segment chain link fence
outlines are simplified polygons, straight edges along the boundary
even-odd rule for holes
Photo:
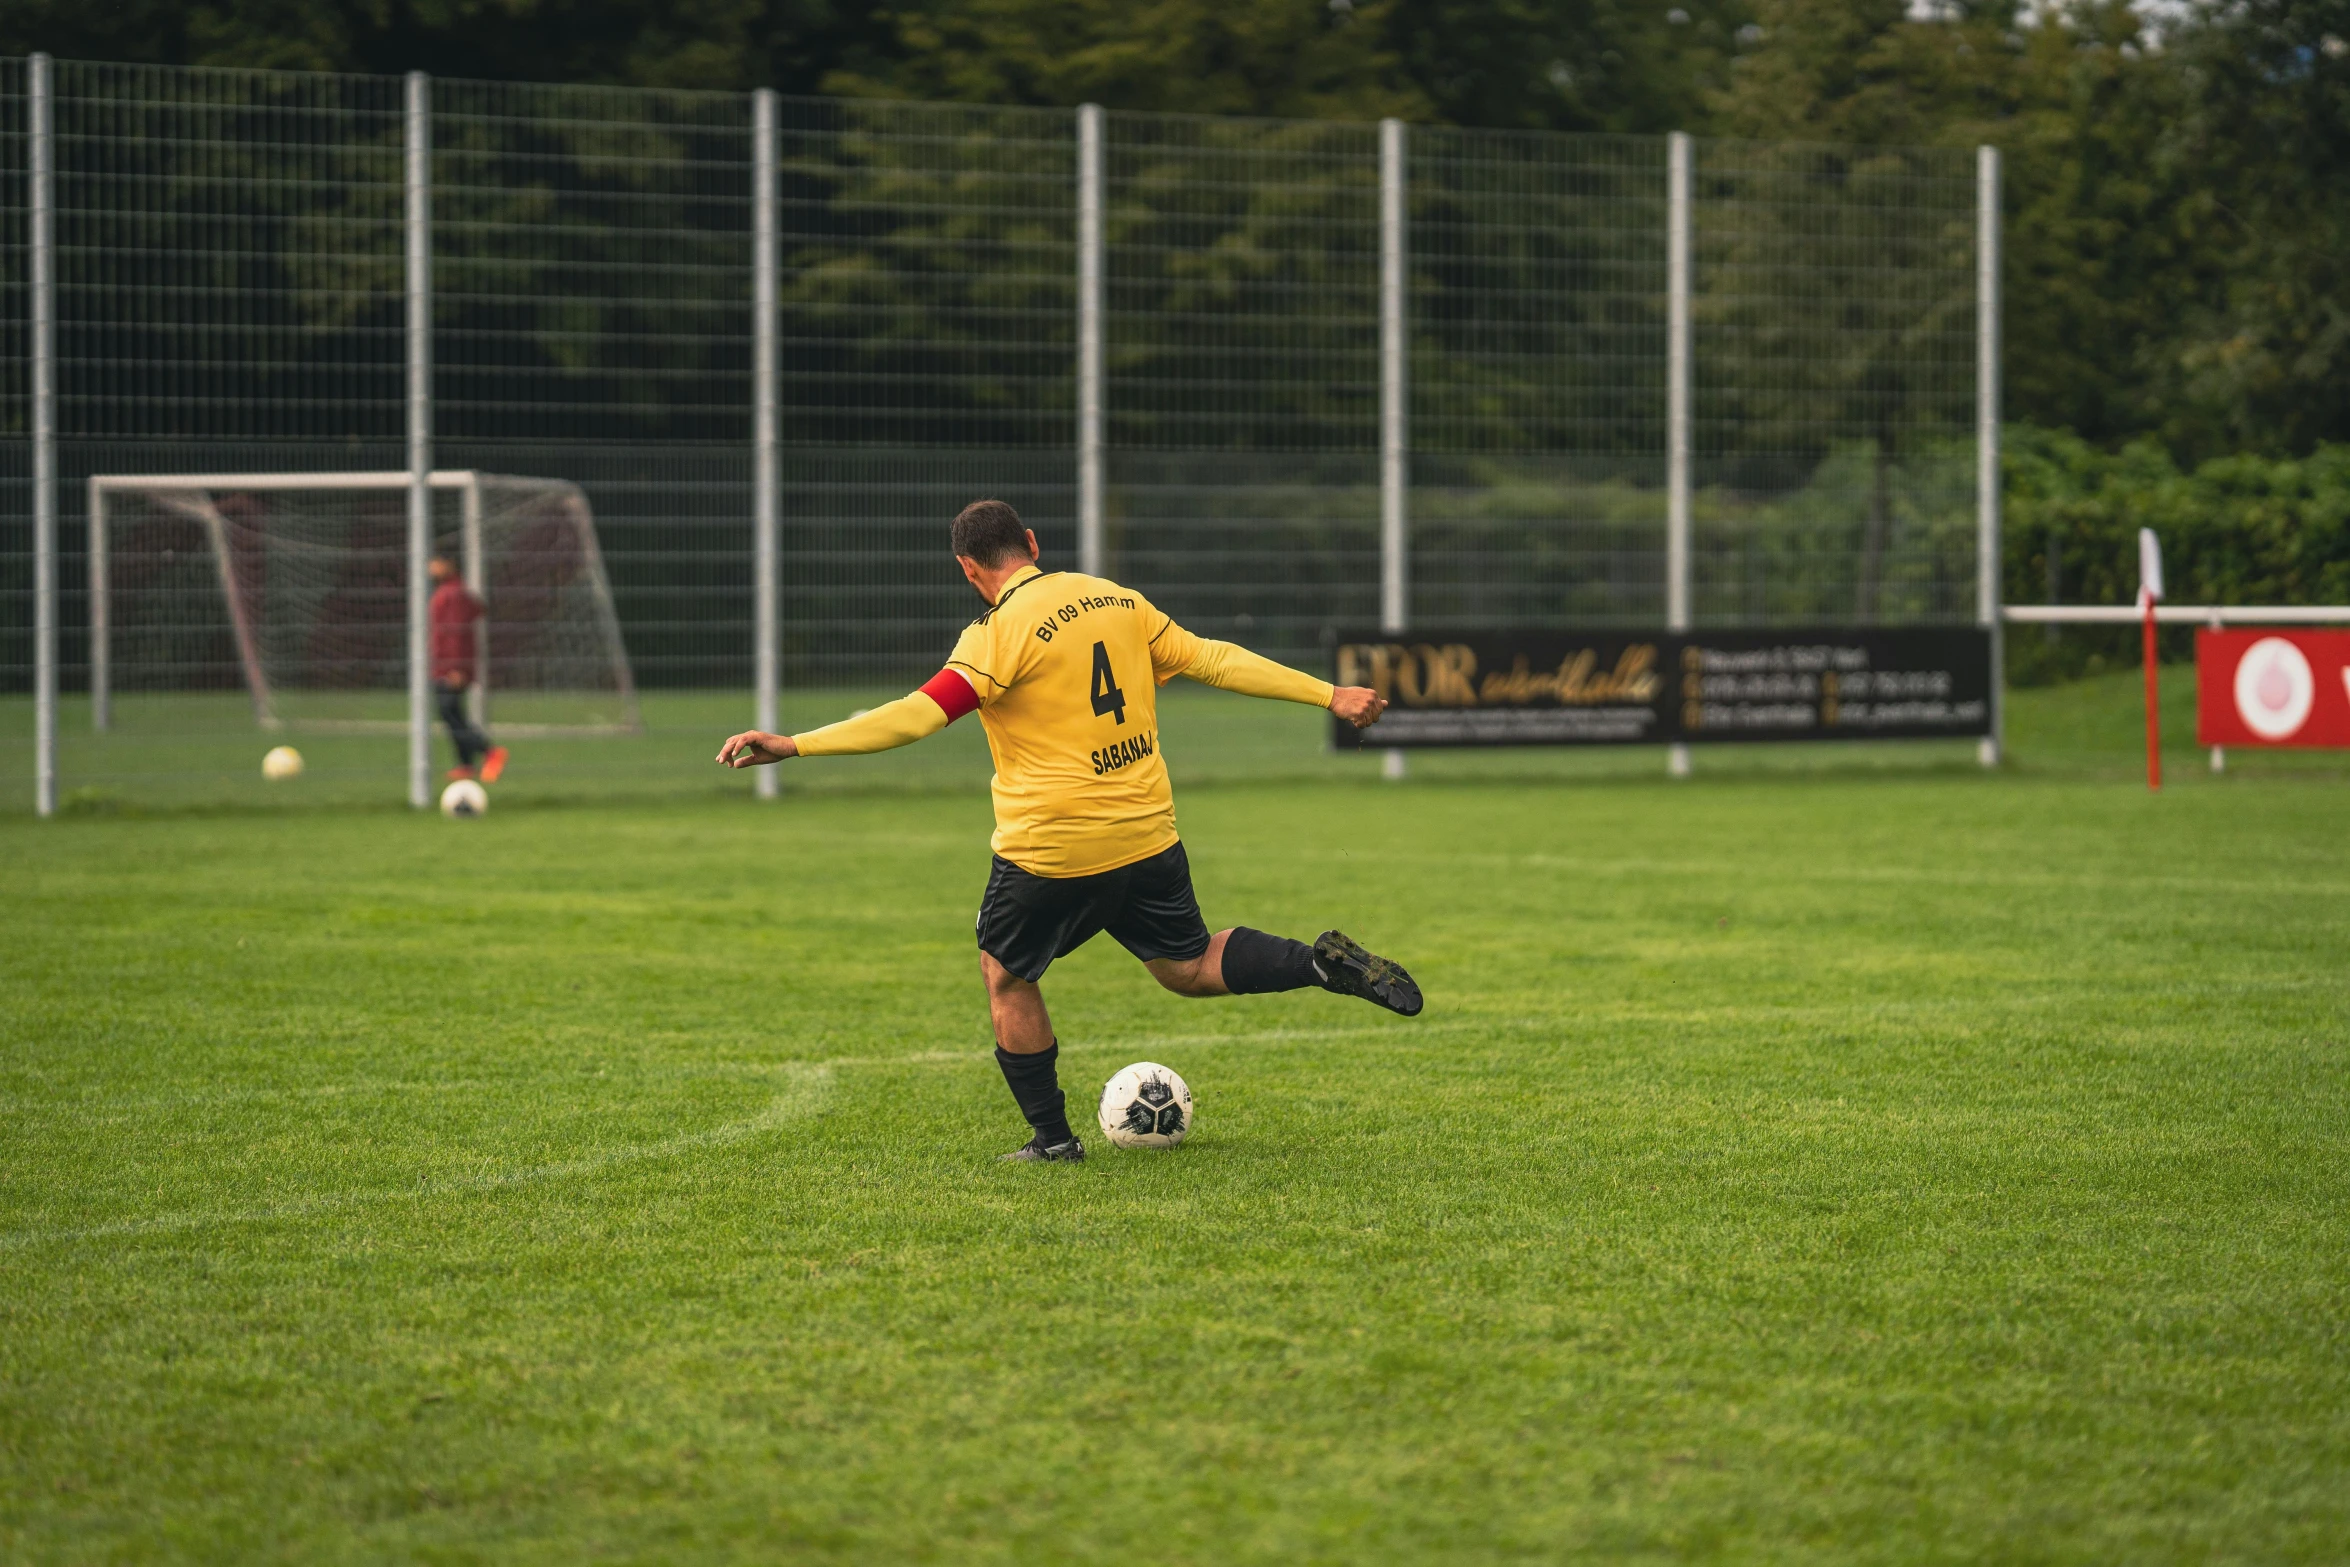
[[[1976,617],[1976,163],[1968,152],[1697,142],[1692,193],[1694,424],[1693,610],[1699,624],[1972,622]]]
[[[1411,136],[1412,514],[1413,619],[1476,627],[1634,622],[1661,625],[1665,619],[1667,162],[1662,138],[1572,137],[1416,128]]]
[[[777,664],[787,725],[827,720],[933,668],[975,606],[945,555],[945,522],[972,497],[1011,500],[1060,564],[1098,547],[1103,566],[1199,630],[1315,666],[1338,633],[1382,618],[1382,439],[1407,451],[1408,621],[1466,627],[1660,624],[1667,613],[1672,189],[1666,140],[1413,128],[1402,136],[1400,274],[1382,262],[1382,133],[1377,125],[1099,114],[1099,514],[1079,484],[1086,228],[1080,112],[771,98],[773,189],[758,190],[760,108],[742,95],[447,81],[429,83],[429,390],[436,536],[462,538],[467,474],[518,476],[584,496],[641,717],[628,731],[519,740],[515,783],[567,794],[746,786],[707,768],[705,747],[754,713],[761,203],[771,202]],[[359,721],[277,734],[257,726],[234,598],[270,592],[272,503],[237,476],[388,475],[408,467],[409,368],[402,80],[61,63],[48,66],[57,477],[57,784],[67,804],[265,798],[258,754],[283,739],[304,751],[306,798],[400,799],[408,659],[404,496],[383,487],[334,500],[339,557],[312,556],[304,592]],[[1977,178],[1971,153],[1694,142],[1689,183],[1689,605],[1698,625],[1977,620]],[[33,66],[0,60],[0,713],[8,776],[33,778],[36,680],[32,356]],[[92,477],[222,479],[169,528],[91,546]],[[1400,379],[1402,429],[1382,423],[1382,381]],[[984,766],[975,746],[952,741],[941,767]]]
[[[1070,565],[1075,547],[1075,117],[1035,110],[779,99],[777,145],[780,653],[784,685],[799,688],[927,677],[978,606],[946,554],[946,524],[965,502],[989,494],[1014,504],[1052,558]]]

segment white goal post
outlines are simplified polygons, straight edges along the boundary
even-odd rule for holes
[[[375,708],[407,685],[406,472],[96,475],[88,480],[91,705],[94,728],[112,728],[117,692],[243,685],[260,728],[363,733],[405,733],[407,721]],[[474,717],[518,737],[641,733],[637,696],[588,499],[576,483],[556,479],[446,469],[429,474],[430,490],[455,513],[434,526],[453,535],[464,581],[486,608],[475,629],[477,679],[468,701]]]

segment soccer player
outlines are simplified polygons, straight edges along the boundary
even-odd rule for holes
[[[478,624],[485,612],[481,601],[465,585],[452,558],[436,554],[429,562],[429,574],[437,584],[428,605],[432,674],[441,716],[457,753],[458,763],[446,776],[452,780],[477,777],[485,784],[497,782],[509,757],[506,748],[494,744],[471,720],[465,699],[477,676]]]
[[[750,730],[727,738],[716,760],[736,768],[800,757],[862,754],[908,745],[977,710],[994,759],[994,859],[975,925],[1001,1070],[1034,1136],[1007,1160],[1082,1161],[1057,1079],[1057,1042],[1038,983],[1051,963],[1106,930],[1175,994],[1200,997],[1320,988],[1369,1000],[1408,1017],[1422,1011],[1422,993],[1403,968],[1331,930],[1311,945],[1242,926],[1209,933],[1194,894],[1156,726],[1155,688],[1179,674],[1239,693],[1324,707],[1360,727],[1376,722],[1386,703],[1373,689],[1333,685],[1226,643],[1197,638],[1132,590],[1100,577],[1041,570],[1036,538],[1007,503],[983,499],[955,518],[951,545],[963,574],[989,606],[960,636],[944,668],[914,693],[848,720],[793,737]]]

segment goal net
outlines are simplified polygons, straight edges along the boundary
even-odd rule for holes
[[[246,694],[261,728],[390,734],[406,730],[409,589],[407,473],[101,476],[90,479],[93,718],[104,729],[117,694]],[[516,736],[633,733],[641,728],[636,693],[588,501],[577,484],[554,479],[449,471],[431,474],[435,551],[453,556],[486,610],[477,627],[475,718]]]

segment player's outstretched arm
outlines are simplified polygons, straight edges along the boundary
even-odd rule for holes
[[[1198,652],[1181,673],[1204,683],[1241,694],[1277,700],[1286,700],[1326,708],[1359,728],[1376,722],[1387,703],[1371,688],[1340,687],[1227,642],[1201,640]]]
[[[849,719],[795,736],[780,736],[752,730],[729,737],[718,754],[719,764],[734,768],[770,764],[790,757],[868,754],[904,746],[936,733],[978,704],[967,681],[953,670],[943,670],[920,690]]]

